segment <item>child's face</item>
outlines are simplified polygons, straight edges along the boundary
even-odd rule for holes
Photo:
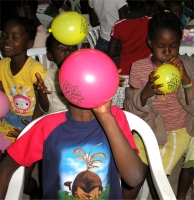
[[[153,58],[153,62],[157,65],[159,66],[164,63],[168,61],[173,57],[177,57],[179,53],[179,48],[181,41],[179,37],[177,36],[176,32],[171,30],[165,29],[161,30],[159,30],[155,31],[153,38],[154,39],[149,39],[148,37],[148,43],[151,48],[152,48]]]
[[[175,4],[172,4],[170,8],[171,13],[172,11],[180,20],[182,17],[183,7],[179,5]]]
[[[5,26],[2,32],[2,33],[1,41],[3,54],[5,57],[9,57],[18,56],[22,54],[26,55],[28,49],[32,47],[33,45],[33,40],[30,40],[29,37],[28,33],[26,32],[25,27],[18,23],[9,21]]]
[[[57,65],[60,68],[64,60],[71,54],[77,50],[77,46],[69,46],[62,44],[57,41],[56,40],[52,46],[52,52],[48,54],[50,60],[54,61]]]

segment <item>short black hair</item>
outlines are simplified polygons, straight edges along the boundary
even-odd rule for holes
[[[47,38],[46,41],[46,48],[47,52],[53,53],[52,52],[52,47],[55,42],[58,42],[58,44],[63,44],[61,43],[56,39],[55,38],[51,32],[50,34]],[[77,49],[77,45],[66,45],[69,46],[76,46]]]
[[[166,29],[171,30],[176,32],[180,40],[181,40],[182,36],[182,24],[180,20],[176,15],[171,12],[167,12],[161,11],[153,16],[150,20],[148,26],[148,37],[152,40],[155,35],[155,31],[159,30],[163,30]]]
[[[46,48],[47,52],[51,52],[50,53],[52,52],[52,48],[53,44],[57,41],[58,42],[51,33],[47,38],[46,41]]]
[[[146,5],[152,6],[158,3],[157,0],[127,0],[128,5],[130,6],[130,10],[132,11],[139,10],[143,9]]]
[[[15,17],[8,19],[6,23],[4,24],[3,29],[4,27],[8,22],[12,21],[18,24],[23,25],[25,29],[29,36],[30,41],[31,40],[34,40],[36,36],[36,32],[37,28],[32,19],[28,19],[27,17]]]

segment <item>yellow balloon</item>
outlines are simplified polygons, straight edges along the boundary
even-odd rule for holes
[[[68,12],[63,12],[56,16],[53,20],[51,24],[51,29],[50,27],[49,32],[52,32],[53,35],[60,43],[68,45],[74,45],[78,44],[82,41],[83,41],[86,36],[88,32],[88,23],[84,17],[80,14],[76,12],[70,11],[66,11]]]
[[[160,66],[159,66],[156,71],[154,75],[155,76],[159,75],[161,77],[154,81],[154,83],[155,85],[162,84],[165,86],[159,88],[157,89],[163,92],[170,93],[171,93],[178,89],[181,83],[181,77],[179,69],[173,65],[169,64],[164,64]]]

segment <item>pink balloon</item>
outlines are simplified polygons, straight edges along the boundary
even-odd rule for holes
[[[119,79],[118,71],[116,66],[110,57],[104,53],[98,50],[92,49],[82,49],[75,52],[68,57],[63,63],[59,73],[59,81],[61,89],[66,98],[73,104],[80,107],[85,108],[94,108],[102,105],[111,100],[115,93],[118,87]]]
[[[10,102],[8,98],[4,92],[0,91],[0,120],[4,118],[8,113],[10,109]]]

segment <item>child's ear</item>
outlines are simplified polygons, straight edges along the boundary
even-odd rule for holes
[[[49,52],[48,51],[46,55],[48,60],[50,61],[54,61],[54,59],[51,53]]]
[[[147,43],[150,48],[152,48],[152,44],[151,40],[147,37]]]
[[[33,47],[34,45],[34,40],[30,40],[28,43],[27,49],[28,48],[29,49]]]

